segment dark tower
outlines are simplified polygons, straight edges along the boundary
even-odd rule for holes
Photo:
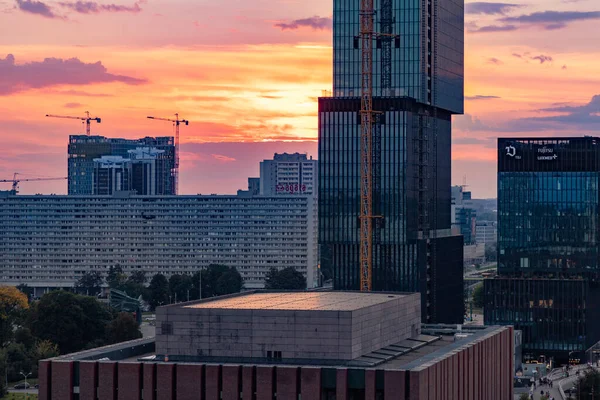
[[[373,130],[373,215],[383,216],[373,221],[373,259],[372,290],[409,291],[422,291],[423,318],[425,322],[461,323],[463,319],[462,254],[462,237],[451,235],[450,196],[451,115],[463,113],[463,34],[464,5],[462,0],[430,0],[416,1],[383,0],[375,2],[377,33],[395,34],[399,37],[379,36],[373,46],[373,110],[378,111]],[[359,254],[361,94],[361,53],[359,37],[359,0],[334,0],[333,24],[334,78],[333,97],[319,98],[319,235],[323,254],[327,254],[334,271],[334,288],[344,290],[360,288]]]

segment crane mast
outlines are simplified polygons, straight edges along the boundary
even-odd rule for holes
[[[172,122],[175,128],[175,157],[174,164],[175,168],[174,177],[174,193],[178,195],[178,185],[179,163],[179,136],[180,124],[183,123],[187,126],[189,124],[189,120],[179,119],[179,114],[175,112],[175,119],[160,118],[149,116],[146,118],[151,119]]]
[[[360,0],[360,32],[361,54],[361,118],[360,157],[361,161],[360,170],[360,235],[360,291],[372,291],[373,251],[374,238],[379,237],[374,220],[383,217],[374,215],[374,188],[379,192],[381,140],[381,129],[379,115],[384,113],[373,109],[373,40],[381,39],[382,56],[381,77],[382,96],[391,96],[391,75],[392,63],[391,56],[392,40],[398,36],[393,33],[393,15],[392,0],[381,0],[381,33],[376,33],[374,29],[375,15],[374,0]]]
[[[374,27],[374,0],[361,0],[360,13],[361,70],[361,170],[360,176],[361,182],[360,189],[361,193],[360,216],[360,291],[371,291],[372,287],[373,234],[373,193],[372,188],[373,184],[372,155],[372,144],[374,111],[372,103],[373,99],[372,91],[373,87],[373,42],[375,38]]]

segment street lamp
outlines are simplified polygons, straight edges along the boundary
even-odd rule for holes
[[[22,371],[20,371],[20,374],[24,376],[25,388],[26,390],[28,387],[27,380],[27,376],[28,378],[32,373],[30,372],[26,374]]]

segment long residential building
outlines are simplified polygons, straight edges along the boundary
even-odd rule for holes
[[[245,288],[262,288],[266,274],[271,267],[279,268],[292,267],[306,275],[308,288],[314,287],[317,281],[317,247],[316,202],[312,196],[291,195],[283,196],[222,195],[200,196],[139,196],[123,192],[110,196],[11,195],[7,192],[0,196],[0,284],[16,285],[23,283],[36,288],[36,296],[51,287],[72,287],[84,273],[97,270],[105,275],[110,266],[120,265],[126,273],[141,270],[150,275],[161,273],[167,276],[184,273],[191,274],[214,263],[236,267],[243,277]]]

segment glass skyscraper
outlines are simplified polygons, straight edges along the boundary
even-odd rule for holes
[[[165,195],[176,195],[175,174],[175,168],[176,150],[173,137],[147,137],[136,139],[109,138],[101,136],[71,135],[69,139],[68,152],[68,195],[88,195],[93,194],[94,181],[93,177],[94,169],[94,160],[106,156],[114,156],[129,157],[129,151],[139,148],[155,148],[164,152],[160,159],[164,159],[163,166],[159,172],[156,194]]]
[[[374,214],[384,216],[376,220],[373,245],[373,290],[422,292],[423,319],[427,322],[463,323],[462,237],[451,235],[450,198],[451,115],[463,113],[463,94],[464,2],[460,0],[375,0],[376,31],[398,34],[396,38],[379,38],[373,46],[373,109],[379,112],[373,133]],[[359,35],[359,18],[360,0],[334,0],[333,25],[334,80],[332,96],[319,98],[319,232],[321,251],[332,264],[334,289],[351,290],[359,288],[360,135],[361,55]]]
[[[535,358],[540,355],[553,356],[564,361],[568,358],[583,358],[583,352],[600,339],[600,322],[599,318],[600,294],[598,287],[599,267],[599,217],[600,139],[592,137],[569,138],[498,139],[498,276],[485,282],[486,303],[484,320],[486,324],[510,324],[523,331],[523,350],[526,356]]]

